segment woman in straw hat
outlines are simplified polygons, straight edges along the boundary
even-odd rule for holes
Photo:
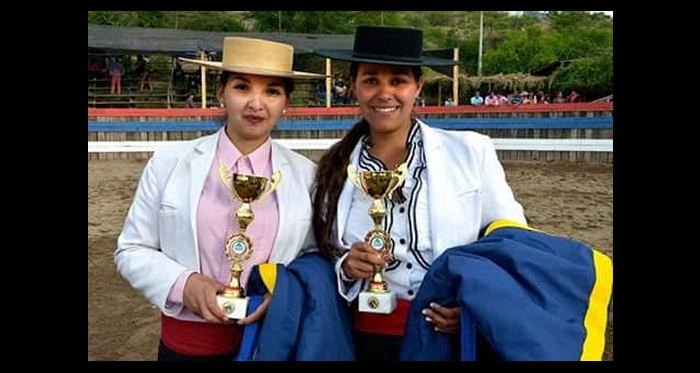
[[[269,305],[269,293],[258,309],[239,320],[230,320],[217,303],[217,296],[229,282],[230,262],[224,251],[227,239],[238,230],[239,224],[233,215],[241,203],[233,197],[231,177],[233,173],[253,174],[270,178],[279,170],[281,182],[275,191],[253,204],[254,218],[245,231],[254,244],[251,257],[244,262],[240,285],[245,288],[252,267],[263,262],[288,264],[314,242],[310,224],[312,187],[316,168],[312,161],[271,141],[270,133],[289,105],[295,78],[323,78],[323,75],[293,71],[293,46],[250,38],[226,37],[223,42],[222,62],[213,62],[183,59],[187,62],[221,70],[217,97],[227,110],[225,125],[214,134],[157,150],[145,167],[117,245],[115,261],[119,273],[161,311],[162,326],[158,360],[231,360],[239,351],[242,327],[261,318]]]
[[[526,222],[522,207],[515,199],[490,139],[483,135],[468,131],[446,131],[434,128],[414,117],[412,112],[415,100],[422,93],[422,66],[451,66],[455,61],[422,56],[423,33],[419,29],[371,26],[361,26],[356,29],[353,50],[320,50],[316,52],[322,56],[351,62],[350,71],[351,84],[359,106],[361,118],[342,139],[325,154],[318,164],[313,220],[316,239],[321,252],[336,261],[339,293],[348,301],[355,301],[360,291],[365,289],[376,265],[384,267],[387,286],[398,295],[397,308],[389,315],[359,312],[355,304],[354,335],[357,360],[398,360],[410,304],[433,260],[449,247],[466,244],[477,240],[480,230],[495,219],[507,219],[522,223]],[[394,170],[404,162],[408,168],[407,176],[403,184],[386,203],[387,211],[384,226],[394,242],[392,255],[381,257],[364,241],[365,234],[373,228],[367,212],[370,201],[347,178],[346,167],[353,164],[358,171]],[[453,305],[433,303],[421,312],[438,333],[456,334],[459,330],[459,309]]]

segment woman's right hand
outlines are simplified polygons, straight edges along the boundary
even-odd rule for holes
[[[375,266],[385,267],[390,259],[388,256],[383,257],[366,243],[361,241],[359,241],[354,243],[351,247],[349,254],[342,265],[344,271],[347,276],[353,279],[364,279],[371,278],[374,273]]]
[[[224,312],[217,304],[217,294],[225,290],[225,286],[206,276],[196,273],[194,273],[188,277],[184,287],[183,296],[184,306],[208,322],[215,323],[232,323]]]

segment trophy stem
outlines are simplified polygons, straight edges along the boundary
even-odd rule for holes
[[[386,283],[383,279],[382,274],[383,270],[381,266],[374,266],[374,272],[372,280],[369,285],[368,290],[373,293],[385,293],[388,291],[388,287]]]
[[[369,213],[374,223],[374,230],[382,230],[383,225],[383,221],[386,214],[386,208],[383,199],[374,199],[370,205],[369,209]]]
[[[234,263],[231,268],[230,273],[230,277],[229,284],[222,294],[226,297],[235,298],[241,298],[244,296],[242,287],[241,286],[240,277],[242,272],[241,263]]]
[[[228,319],[242,319],[246,316],[248,307],[248,297],[245,296],[245,292],[241,285],[240,278],[242,271],[242,262],[233,263],[230,273],[230,278],[229,283],[225,288],[223,292],[217,295],[216,299],[218,305],[226,315]]]
[[[248,225],[252,222],[254,218],[254,214],[250,203],[243,202],[238,209],[235,216],[239,224],[238,232],[243,234],[246,230]]]

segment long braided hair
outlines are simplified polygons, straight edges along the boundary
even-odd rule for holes
[[[361,119],[351,127],[349,131],[323,155],[318,164],[316,176],[316,186],[313,204],[313,216],[312,221],[315,237],[321,254],[332,261],[339,256],[338,248],[333,245],[331,239],[332,228],[336,218],[338,201],[347,176],[346,169],[350,161],[350,156],[358,141],[365,135],[369,134],[369,124],[365,119]],[[354,83],[357,77],[359,66],[358,62],[352,62],[349,69],[350,77]],[[421,67],[417,66],[411,69],[417,82],[422,75]]]
[[[347,176],[346,169],[350,161],[350,155],[359,139],[369,132],[369,124],[363,119],[356,123],[342,139],[331,147],[323,156],[319,162],[316,175],[316,187],[313,205],[313,215],[312,222],[317,243],[321,254],[332,261],[338,254],[337,249],[331,242],[330,237],[337,210],[338,201]]]

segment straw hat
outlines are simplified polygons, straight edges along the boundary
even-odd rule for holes
[[[316,53],[322,56],[335,59],[354,62],[400,65],[405,66],[451,66],[458,63],[453,60],[422,55],[423,33],[420,29],[384,26],[358,26],[355,31],[354,46],[352,50],[317,50]]]
[[[223,41],[222,62],[206,61],[184,58],[178,58],[182,61],[216,69],[247,74],[291,78],[325,78],[325,75],[292,70],[294,49],[291,45],[259,39],[239,37],[225,37]]]

